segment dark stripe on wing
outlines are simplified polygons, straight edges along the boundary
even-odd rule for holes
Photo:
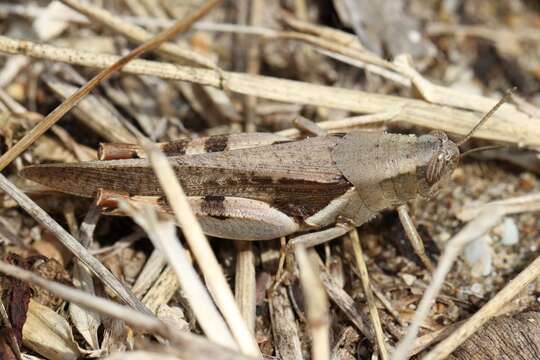
[[[224,151],[227,147],[229,137],[226,135],[220,135],[216,136],[213,136],[208,138],[205,143],[204,146],[205,150],[207,153],[218,152]]]

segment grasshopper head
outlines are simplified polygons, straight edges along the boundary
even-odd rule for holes
[[[432,155],[427,164],[425,175],[425,181],[428,186],[427,196],[433,196],[449,179],[452,173],[459,163],[460,153],[458,146],[452,141],[448,137],[443,131],[433,131],[430,135],[436,139],[436,145]]]

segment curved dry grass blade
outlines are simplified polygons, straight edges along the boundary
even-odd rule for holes
[[[381,359],[385,360],[389,359],[387,347],[378,311],[375,302],[375,298],[371,289],[368,271],[365,263],[357,229],[353,229],[349,234],[353,246],[353,250],[357,266],[359,271],[364,293],[366,297],[369,309],[376,341]]]
[[[254,358],[246,356],[215,344],[199,336],[185,332],[179,332],[171,328],[165,323],[155,317],[103,298],[93,296],[68,286],[42,278],[34,273],[9,264],[0,260],[0,272],[23,281],[37,285],[70,302],[74,302],[86,308],[125,322],[131,326],[165,338],[170,340],[175,347],[175,351],[184,358],[189,359],[242,360],[254,360]]]
[[[0,188],[10,196],[39,223],[56,236],[59,241],[97,276],[102,282],[108,286],[126,303],[144,313],[150,314],[149,310],[100,262],[84,247],[42,209],[4,177],[0,173]]]
[[[50,113],[7,152],[0,157],[0,171],[29,147],[38,138],[42,135],[64,115],[76,105],[80,100],[100,83],[107,79],[133,59],[150,50],[155,49],[171,37],[187,29],[191,24],[204,16],[214,7],[219,4],[223,0],[209,0],[202,5],[199,9],[185,19],[179,21],[173,26],[163,31],[116,61],[111,65],[100,72]]]
[[[246,95],[251,95],[283,102],[304,104],[346,110],[359,113],[380,113],[396,108],[402,108],[394,121],[401,121],[416,125],[464,135],[478,122],[476,113],[445,105],[440,105],[420,100],[388,95],[375,94],[360,91],[250,74],[223,72],[219,73],[214,70],[189,67],[151,61],[133,60],[122,69],[128,73],[151,75],[167,79],[186,81],[215,87]],[[476,137],[485,139],[505,141],[514,144],[518,144],[532,148],[540,148],[540,127],[534,126],[540,119],[530,116],[507,104],[495,115],[493,120],[478,130]],[[34,57],[98,68],[106,67],[118,60],[117,56],[93,53],[32,43],[28,41],[20,41],[0,36],[0,51],[15,54],[23,54]],[[494,100],[482,97],[486,103],[492,104]]]
[[[159,220],[155,208],[151,206],[136,206],[127,202],[120,202],[120,208],[132,217],[135,222],[145,230],[155,246],[167,259],[169,264],[174,270],[184,292],[202,329],[209,339],[220,345],[236,350],[236,345],[230,332],[193,266],[186,251],[180,243],[176,235],[176,227],[174,222],[170,220]]]
[[[493,317],[511,300],[529,284],[540,276],[540,255],[528,266],[523,270],[500,291],[487,303],[447,338],[440,343],[421,360],[438,360],[447,358],[455,349]]]
[[[330,325],[329,304],[327,296],[319,276],[316,271],[317,266],[310,263],[306,248],[303,245],[295,246],[295,256],[298,263],[300,278],[302,286],[306,308],[306,313],[312,339],[312,359],[317,360],[324,360],[330,358]]]
[[[260,351],[253,335],[249,330],[237,306],[232,292],[227,282],[222,269],[201,227],[190,206],[186,196],[166,156],[161,152],[157,146],[151,143],[142,144],[147,150],[148,157],[163,190],[174,213],[175,217],[183,232],[193,254],[204,275],[205,279],[216,304],[221,311],[243,353],[255,356],[260,356]]]
[[[483,213],[475,219],[467,224],[464,228],[448,241],[431,281],[422,298],[415,313],[406,335],[400,342],[392,355],[392,360],[400,360],[407,359],[410,350],[418,333],[420,326],[428,315],[432,305],[444,282],[445,278],[463,247],[468,243],[482,236],[498,223],[501,217],[502,213],[500,209],[493,209],[493,211]]]

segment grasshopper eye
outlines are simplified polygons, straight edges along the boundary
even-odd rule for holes
[[[459,158],[459,150],[456,144],[449,139],[445,133],[437,131],[432,133],[432,134],[438,138],[440,144],[438,149],[428,163],[426,174],[426,181],[430,186],[435,184],[441,180],[450,176],[451,172],[456,168]]]

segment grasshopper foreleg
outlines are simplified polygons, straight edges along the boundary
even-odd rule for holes
[[[426,254],[423,242],[409,214],[407,205],[402,205],[398,207],[398,213],[400,220],[412,246],[414,250],[417,255],[421,260],[424,265],[429,271],[433,272],[435,268],[429,258]]]

